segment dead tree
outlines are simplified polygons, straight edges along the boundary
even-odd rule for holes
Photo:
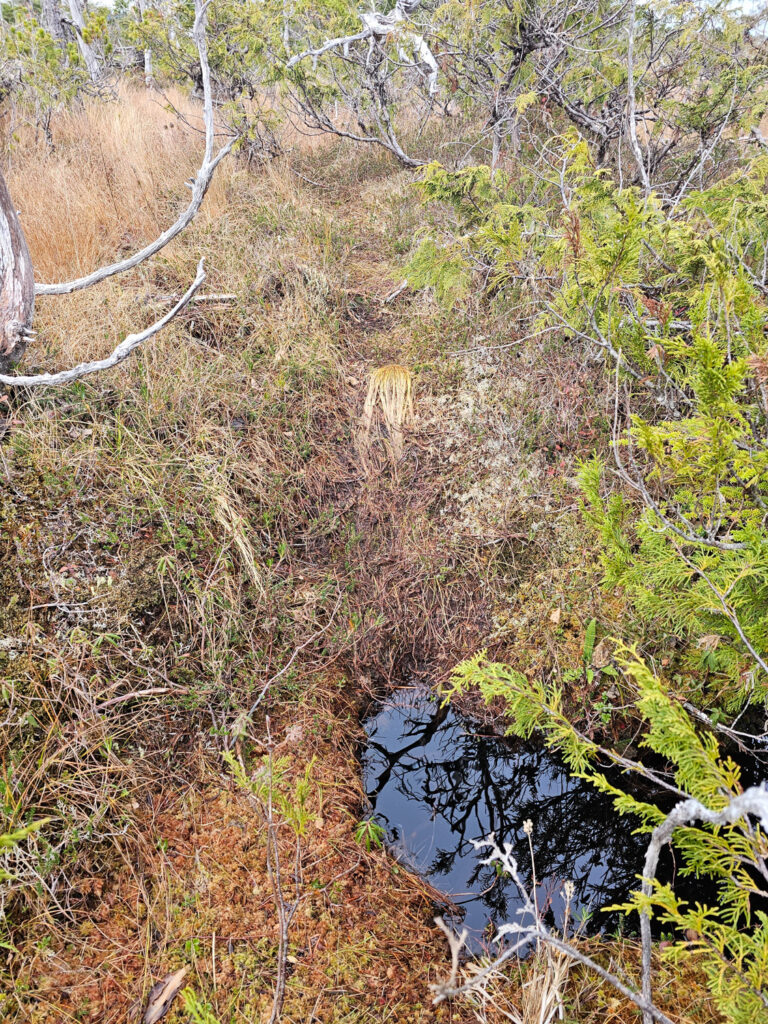
[[[399,30],[398,53],[403,62],[413,64],[413,59],[407,52],[406,45],[410,45],[415,56],[430,69],[427,79],[429,95],[436,93],[439,68],[437,61],[423,36],[411,30],[402,30],[401,26],[418,10],[421,0],[397,0],[395,8],[388,14],[382,14],[376,11],[366,12],[361,15],[362,30],[358,33],[329,40],[319,48],[307,50],[290,58],[287,65],[289,69],[308,57],[317,58],[328,51],[340,49],[345,57],[349,55],[350,47],[353,43],[364,40],[368,41],[369,55],[376,45],[380,45]]]
[[[43,26],[49,34],[60,47],[65,47],[67,40],[67,31],[64,24],[63,16],[59,0],[42,0],[42,6],[41,10]]]
[[[34,335],[31,330],[35,294],[64,294],[85,288],[135,267],[158,252],[190,224],[201,205],[217,166],[233,147],[237,137],[232,137],[214,154],[215,132],[211,78],[207,53],[206,14],[210,0],[195,0],[196,14],[193,33],[202,71],[205,148],[202,163],[192,182],[192,197],[190,203],[171,226],[147,246],[124,260],[104,266],[81,278],[56,284],[34,284],[32,262],[19,218],[4,180],[0,174],[0,361],[0,383],[6,385],[53,385],[62,384],[115,365],[124,360],[137,346],[163,329],[193,297],[205,279],[202,260],[194,280],[186,292],[165,315],[141,332],[130,334],[107,357],[52,374],[11,375],[6,372],[23,355],[27,342]]]
[[[85,64],[92,83],[98,86],[103,76],[103,69],[99,58],[95,50],[86,39],[84,34],[86,28],[84,16],[84,10],[80,0],[69,0],[69,6],[72,26],[76,35],[78,48]]]
[[[149,88],[153,85],[153,65],[152,50],[148,46],[144,48],[143,54],[144,66],[145,85]],[[143,20],[149,8],[146,0],[138,0],[138,7],[140,18]]]

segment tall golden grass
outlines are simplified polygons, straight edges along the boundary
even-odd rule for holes
[[[189,193],[184,182],[199,166],[203,145],[199,105],[174,88],[164,94],[129,86],[112,102],[87,98],[81,107],[58,114],[53,124],[55,149],[51,153],[41,137],[23,127],[7,158],[9,188],[22,217],[38,280],[55,280],[86,273],[100,264],[144,245],[172,222],[176,211],[188,203]],[[203,220],[217,215],[226,199],[220,175],[213,183],[200,216]],[[169,102],[185,117],[182,121],[169,106]]]
[[[412,375],[406,367],[394,364],[375,369],[371,374],[362,417],[363,436],[366,444],[370,442],[372,429],[377,411],[379,410],[393,459],[397,462],[402,457],[404,429],[414,418]]]

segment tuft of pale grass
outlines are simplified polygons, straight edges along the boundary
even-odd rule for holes
[[[372,429],[378,413],[386,430],[393,459],[398,462],[402,456],[404,427],[413,420],[414,412],[412,375],[406,367],[398,364],[391,364],[374,370],[370,375],[368,389],[364,405],[362,424],[363,434],[367,444],[370,440]]]
[[[511,987],[509,978],[501,968],[490,971],[474,984],[469,997],[475,1019],[481,1024],[488,1024],[492,1021],[505,1020],[518,1024],[550,1024],[557,1019],[563,1019],[564,996],[570,972],[571,963],[566,955],[559,951],[546,948],[536,953],[525,965],[526,980],[519,983],[519,988]],[[483,972],[488,970],[489,963],[483,960],[467,963],[463,971],[466,982],[471,983]]]
[[[207,464],[207,460],[200,458],[199,474],[210,500],[213,517],[233,544],[239,555],[242,571],[253,583],[262,597],[266,597],[267,592],[262,572],[257,563],[257,556],[249,536],[247,510],[220,470]]]

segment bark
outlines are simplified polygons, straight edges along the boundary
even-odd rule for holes
[[[94,49],[84,38],[85,23],[83,9],[79,0],[69,0],[69,6],[72,23],[77,37],[77,44],[91,80],[93,84],[98,84],[102,77],[100,62]]]
[[[151,48],[145,48],[143,52],[145,85],[149,88],[153,85],[153,65],[152,52]],[[138,6],[141,19],[143,20],[148,9],[148,5],[147,0],[139,0]]]
[[[0,372],[4,372],[23,355],[29,337],[34,308],[34,280],[32,262],[21,224],[3,176],[0,171]]]
[[[66,45],[66,31],[63,21],[62,12],[59,0],[42,0],[42,20],[43,26],[52,38],[62,47]]]

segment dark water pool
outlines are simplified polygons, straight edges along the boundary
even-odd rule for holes
[[[482,866],[472,842],[494,832],[499,840],[513,843],[523,877],[530,879],[531,861],[523,823],[530,818],[540,906],[549,906],[549,918],[560,926],[564,907],[562,884],[571,879],[575,886],[574,908],[577,915],[588,915],[587,932],[618,927],[618,915],[602,913],[599,908],[623,900],[637,885],[648,837],[631,835],[637,821],[625,817],[619,825],[611,801],[585,782],[572,779],[556,756],[549,751],[478,734],[473,724],[449,708],[440,708],[429,693],[404,689],[376,709],[365,725],[368,741],[363,757],[364,780],[373,817],[386,829],[393,854],[461,906],[474,950],[483,946],[493,927],[510,919],[521,903],[513,882],[498,877],[491,866]]]

